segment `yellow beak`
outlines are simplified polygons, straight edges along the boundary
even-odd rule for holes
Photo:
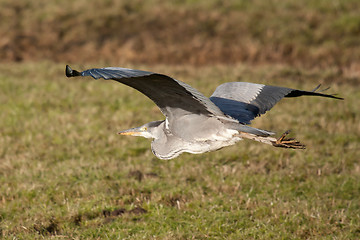
[[[122,132],[118,132],[119,135],[130,135],[131,136],[137,133],[138,132],[128,131],[130,132],[125,131],[127,132],[123,131]]]
[[[135,127],[137,128],[133,128],[125,130],[119,132],[117,133],[121,135],[132,136],[141,136],[141,135],[143,132],[140,127]]]

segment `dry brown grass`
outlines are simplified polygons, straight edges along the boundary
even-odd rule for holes
[[[125,1],[121,0],[101,1],[72,1],[68,0],[56,1],[21,1],[5,0],[0,3],[0,12],[2,19],[0,26],[0,57],[1,61],[15,61],[49,59],[62,62],[95,62],[104,61],[113,65],[122,65],[129,62],[148,64],[160,63],[171,64],[204,64],[244,62],[251,63],[283,63],[300,66],[335,66],[341,71],[348,69],[359,71],[360,52],[359,48],[360,18],[358,12],[360,2],[355,0],[341,1],[303,1],[299,2],[289,1],[215,1],[189,1],[185,3],[178,1],[165,2],[157,0],[149,1]]]

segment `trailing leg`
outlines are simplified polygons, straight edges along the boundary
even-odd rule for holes
[[[293,138],[286,138],[286,137],[290,132],[289,130],[285,132],[277,139],[276,138],[268,136],[259,136],[254,134],[243,132],[239,132],[239,136],[242,138],[245,138],[253,140],[278,147],[286,148],[299,149],[304,149],[307,147],[306,146]]]

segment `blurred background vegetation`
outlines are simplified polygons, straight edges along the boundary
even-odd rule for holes
[[[112,64],[134,63],[149,64],[159,63],[168,64],[195,64],[199,65],[219,63],[233,64],[239,62],[256,63],[282,63],[304,67],[334,65],[340,69],[351,68],[359,72],[360,52],[360,2],[356,0],[325,0],[283,1],[279,0],[265,1],[258,0],[250,1],[221,0],[163,1],[159,0],[143,1],[105,0],[107,1],[85,0],[72,1],[68,0],[48,1],[44,0],[30,1],[1,0],[0,5],[0,15],[2,20],[0,24],[0,61],[15,61],[48,59],[59,62],[97,62],[102,61]]]
[[[239,0],[134,1],[116,0],[0,0],[0,238],[7,239],[360,239],[360,26],[360,0],[270,0]],[[310,90],[321,83],[332,88],[327,93],[338,93],[345,101],[307,97],[282,101],[263,117],[254,120],[253,126],[277,132],[293,129],[293,136],[309,146],[303,151],[277,149],[247,140],[219,151],[198,155],[184,154],[170,161],[159,160],[152,155],[148,139],[119,137],[115,132],[163,118],[156,106],[135,90],[112,81],[92,81],[88,79],[67,79],[64,74],[65,64],[71,64],[75,69],[82,70],[92,67],[119,66],[147,70],[167,74],[187,83],[209,96],[219,84],[230,81],[247,81]]]

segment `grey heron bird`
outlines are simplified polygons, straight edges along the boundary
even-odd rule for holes
[[[151,72],[117,67],[97,68],[90,69],[80,72],[72,69],[66,65],[66,77],[90,76],[96,79],[114,80],[136,89],[151,99],[159,107],[166,120],[152,121],[141,126],[118,132],[122,135],[141,136],[147,138],[152,138],[151,149],[155,156],[161,159],[172,159],[184,152],[196,154],[217,150],[236,143],[244,138],[251,139],[277,147],[302,149],[306,146],[292,138],[286,138],[289,132],[287,131],[278,138],[271,137],[274,133],[248,126],[253,119],[269,110],[284,97],[317,96],[338,99],[343,99],[332,95],[324,94],[317,91],[320,85],[312,91],[305,91],[288,88],[244,82],[230,82],[219,85],[209,99],[198,91],[187,84],[165,75]]]

